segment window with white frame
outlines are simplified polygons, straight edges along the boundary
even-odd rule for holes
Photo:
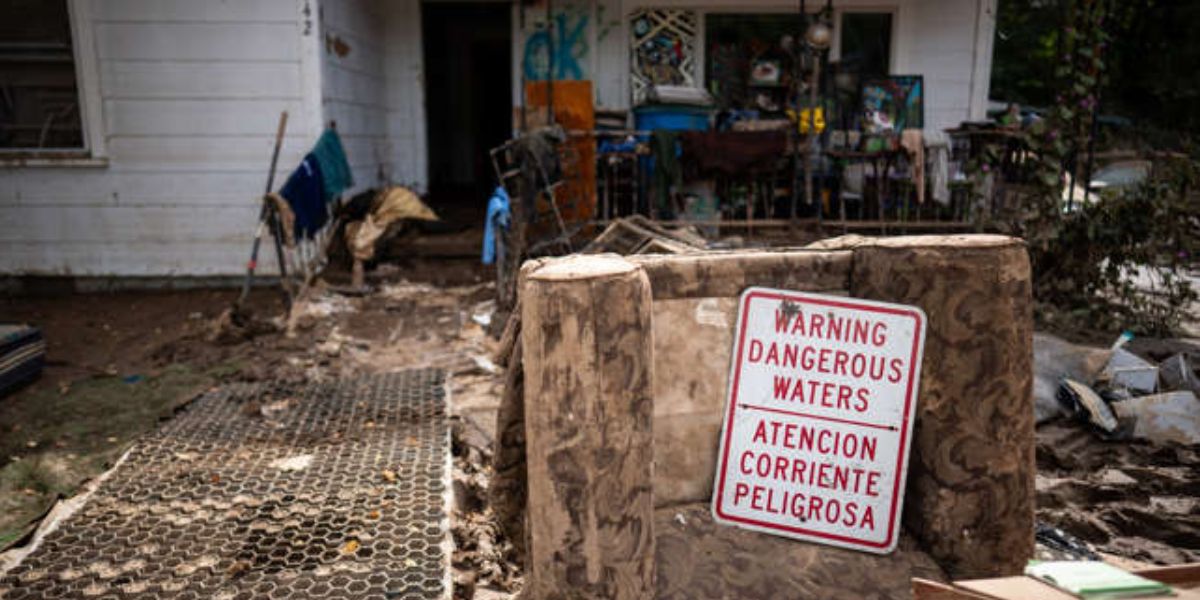
[[[80,151],[85,149],[84,114],[68,0],[0,0],[0,151]]]

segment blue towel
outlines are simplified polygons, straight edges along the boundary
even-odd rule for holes
[[[496,252],[497,228],[507,230],[510,223],[510,199],[506,191],[502,186],[498,186],[488,201],[482,252],[482,264],[493,264],[496,259]],[[500,259],[503,259],[502,250]]]
[[[280,191],[280,195],[287,201],[295,216],[295,235],[297,239],[310,238],[326,223],[328,216],[325,199],[325,188],[323,174],[319,163],[311,152],[305,158],[300,165],[289,177]]]

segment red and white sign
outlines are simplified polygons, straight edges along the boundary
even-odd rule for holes
[[[713,516],[718,522],[788,537],[881,554],[890,553],[898,543],[901,511],[927,319],[920,308],[856,299],[751,287],[742,294],[734,343],[728,399],[713,494]]]

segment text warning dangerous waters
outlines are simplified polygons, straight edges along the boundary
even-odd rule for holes
[[[713,515],[717,521],[773,534],[876,553],[890,553],[898,542],[900,517],[924,341],[926,316],[918,307],[751,287],[741,297],[733,351],[729,391],[713,495]]]

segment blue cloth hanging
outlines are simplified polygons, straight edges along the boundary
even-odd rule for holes
[[[496,249],[496,242],[499,229],[507,230],[510,224],[511,215],[510,210],[510,199],[503,186],[498,186],[488,201],[482,251],[482,263],[489,265],[495,263],[497,254]]]
[[[324,177],[319,163],[311,152],[304,159],[299,166],[288,178],[279,193],[288,203],[295,215],[295,227],[294,231],[296,239],[307,239],[315,235],[328,220],[328,211],[326,206]]]

